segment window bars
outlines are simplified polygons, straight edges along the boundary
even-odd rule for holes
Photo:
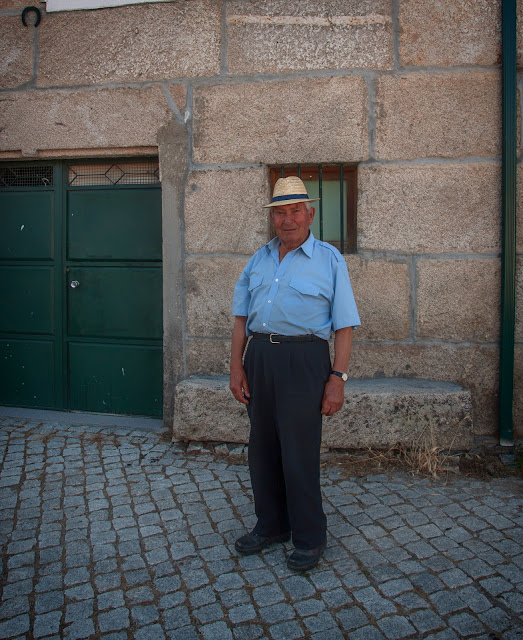
[[[108,186],[142,184],[160,184],[158,161],[126,161],[98,163],[89,162],[70,164],[67,168],[68,177],[67,182],[68,186]]]
[[[49,187],[53,186],[53,165],[48,166],[24,166],[0,167],[0,188],[38,187]]]
[[[67,180],[67,186],[73,187],[94,186],[106,186],[156,184],[160,184],[158,160],[145,159],[137,161],[130,160],[98,162],[86,161],[77,161],[66,166]],[[19,165],[17,166],[0,166],[0,188],[50,187],[54,187],[54,165]]]
[[[336,164],[321,165],[299,165],[274,167],[270,169],[271,189],[279,177],[298,176],[303,180],[310,198],[320,198],[319,202],[314,204],[317,210],[317,214],[311,228],[315,236],[332,244],[338,248],[341,253],[352,253],[357,251],[356,205],[357,201],[357,169],[356,165]]]

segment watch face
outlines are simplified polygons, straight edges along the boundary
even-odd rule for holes
[[[343,372],[342,377],[343,381],[347,381],[348,377],[348,374],[344,373]]]

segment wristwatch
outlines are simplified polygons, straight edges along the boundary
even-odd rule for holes
[[[334,370],[331,370],[331,375],[335,375],[339,377],[345,382],[346,382],[348,378],[348,374],[346,373],[339,372]]]

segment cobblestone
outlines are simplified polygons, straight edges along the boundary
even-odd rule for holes
[[[255,523],[247,465],[214,455],[201,444],[188,451],[158,433],[119,427],[108,428],[0,418],[0,638],[8,640],[44,639],[163,640],[372,640],[414,638],[445,640],[466,638],[515,640],[523,636],[523,513],[522,482],[506,478],[485,482],[458,476],[444,484],[397,473],[349,478],[327,463],[322,469],[322,486],[328,518],[328,548],[318,568],[306,574],[293,574],[285,565],[293,544],[275,545],[256,555],[242,558],[235,553],[233,541]]]

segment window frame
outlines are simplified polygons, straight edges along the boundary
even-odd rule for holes
[[[314,164],[282,165],[269,167],[271,194],[277,180],[281,177],[297,176],[304,180],[315,180],[319,182],[321,196],[323,181],[338,181],[342,180],[347,183],[346,207],[343,213],[346,232],[346,237],[339,241],[327,241],[338,249],[343,254],[357,253],[357,164],[343,164],[329,163],[327,164]],[[323,240],[322,235],[323,209],[322,200],[312,205],[318,209],[317,214],[320,218],[320,240]],[[271,223],[271,231],[274,236],[274,229]]]

